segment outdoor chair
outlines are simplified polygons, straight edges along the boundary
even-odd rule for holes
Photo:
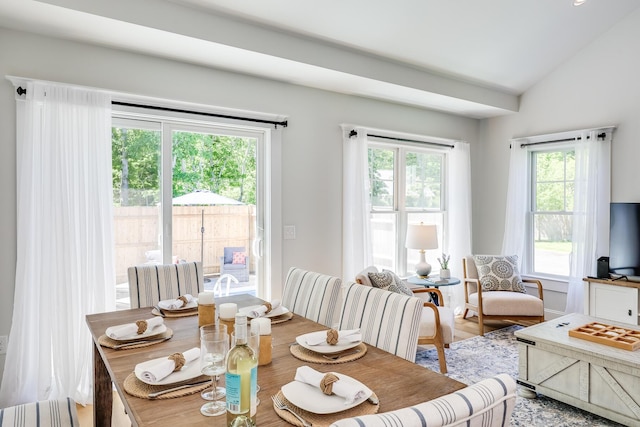
[[[418,345],[434,345],[437,351],[440,370],[443,375],[447,373],[446,359],[444,350],[453,342],[455,333],[455,317],[453,311],[449,307],[445,307],[445,302],[442,294],[440,290],[436,288],[418,288],[414,287],[409,290],[416,296],[421,298],[423,307],[421,314],[418,341]],[[361,285],[372,287],[374,286],[369,276],[369,273],[379,274],[379,270],[374,266],[371,266],[360,272],[356,277],[356,282]],[[434,303],[422,298],[422,294],[433,294],[437,295],[440,305],[435,305]]]
[[[338,329],[342,330],[359,328],[362,335],[362,341],[412,362],[415,362],[422,309],[422,299],[415,297],[411,297],[377,288],[365,286],[352,282],[347,282],[342,287],[343,301]]]
[[[282,297],[282,304],[292,312],[328,327],[336,327],[340,308],[341,289],[342,279],[293,267],[288,270]]]
[[[230,274],[240,282],[249,282],[249,258],[245,247],[225,247],[223,254],[220,258],[220,275]]]
[[[533,279],[522,279],[519,275],[515,256],[469,255],[463,259],[465,306],[464,319],[470,310],[478,314],[479,335],[484,335],[484,321],[489,320],[525,320],[539,322],[544,322],[544,312],[543,289],[541,281]],[[537,295],[531,295],[527,293],[523,283],[531,283],[537,285]]]
[[[204,289],[204,278],[202,265],[200,261],[175,264],[133,266],[128,268],[129,290],[131,308],[154,307],[159,301],[177,298],[182,295],[189,294],[196,298]]]

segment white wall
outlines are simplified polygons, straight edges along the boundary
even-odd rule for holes
[[[11,75],[89,86],[130,93],[217,106],[288,115],[289,125],[282,133],[282,217],[280,223],[296,225],[297,239],[282,241],[282,274],[294,266],[339,276],[341,271],[341,204],[342,144],[340,123],[350,123],[399,131],[476,142],[478,121],[470,119],[270,81],[132,53],[0,29],[0,76]],[[13,86],[6,80],[0,80],[0,180],[4,188],[0,220],[0,336],[9,334],[13,305],[16,253],[16,218],[15,107]],[[280,280],[276,278],[273,286],[281,286]],[[0,366],[4,366],[4,356],[0,356]],[[280,238],[281,232],[276,229],[275,235]]]
[[[632,14],[574,57],[569,59],[561,66],[521,96],[520,113],[482,121],[480,128],[480,143],[472,149],[473,205],[473,239],[475,252],[495,253],[501,249],[503,235],[509,154],[509,142],[510,138],[609,125],[617,125],[612,144],[612,201],[625,202],[640,201],[640,180],[638,176],[640,149],[640,53],[640,9]],[[566,301],[566,294],[547,292],[545,296],[545,306],[562,311]]]

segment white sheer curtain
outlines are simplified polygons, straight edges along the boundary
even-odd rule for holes
[[[461,259],[471,253],[471,201],[470,154],[469,143],[461,141],[454,142],[454,147],[449,154],[449,164],[447,170],[448,193],[447,197],[448,201],[447,240],[446,244],[452,261],[450,267],[453,277],[463,277]],[[453,308],[456,314],[461,313],[464,306],[464,291],[462,286],[450,286],[442,289],[451,289],[449,306]]]
[[[528,186],[528,151],[520,146],[523,141],[511,141],[511,149],[508,182],[505,218],[505,229],[503,237],[502,254],[517,255],[520,262],[521,272],[526,268],[523,263],[525,259],[526,225],[528,206],[528,199],[530,192]]]
[[[343,126],[343,218],[342,222],[343,232],[343,255],[342,278],[354,278],[364,268],[373,264],[370,216],[367,134],[365,130],[347,126]],[[357,133],[357,137],[350,137],[350,133],[354,129]]]
[[[0,407],[32,401],[70,396],[80,403],[90,403],[92,396],[92,345],[85,318],[87,314],[114,309],[114,282],[111,170],[111,104],[109,95],[81,89],[28,81],[26,100],[17,100],[17,254],[14,308],[8,348],[0,392]]]
[[[575,153],[575,177],[572,249],[570,261],[570,273],[566,308],[565,313],[584,313],[583,278],[587,275],[595,275],[597,254],[605,253],[605,239],[599,238],[598,229],[609,223],[610,183],[610,145],[608,135],[605,141],[598,141],[598,131],[582,132],[580,143],[576,144]]]

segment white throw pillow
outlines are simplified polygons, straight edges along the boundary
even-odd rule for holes
[[[474,259],[478,273],[479,280],[483,291],[510,291],[527,293],[519,273],[517,265],[518,259],[517,255],[505,256],[479,255],[474,255]]]

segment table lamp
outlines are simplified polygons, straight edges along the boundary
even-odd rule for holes
[[[420,261],[415,265],[416,273],[420,277],[424,278],[428,277],[431,271],[431,265],[425,260],[425,250],[438,249],[437,229],[435,225],[421,223],[419,224],[409,224],[407,229],[406,242],[405,246],[409,249],[418,249],[420,253]]]

